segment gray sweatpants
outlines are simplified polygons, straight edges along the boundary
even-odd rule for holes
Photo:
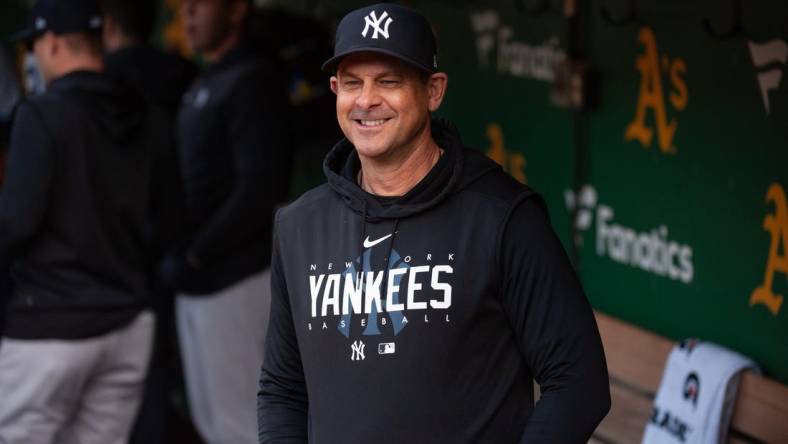
[[[270,300],[270,273],[266,270],[249,277],[215,294],[198,296],[178,295],[176,302],[176,317],[190,411],[195,425],[201,436],[209,444],[257,444],[256,397],[264,347],[264,339],[268,323]]]
[[[82,340],[24,340],[4,338],[0,344],[0,444],[121,444],[126,442],[139,405],[151,351],[154,320],[152,313],[147,311],[137,316],[131,324],[101,336]]]

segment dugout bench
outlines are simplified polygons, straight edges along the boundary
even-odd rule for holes
[[[589,443],[596,444],[621,444],[640,443],[647,422],[651,415],[653,399],[659,386],[665,363],[675,342],[602,313],[595,312],[606,355],[610,379],[612,404],[610,412],[597,429]],[[755,443],[788,444],[788,386],[748,371],[742,376],[732,417],[727,444],[750,444]]]

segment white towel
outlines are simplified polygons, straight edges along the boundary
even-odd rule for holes
[[[759,373],[758,367],[751,359],[712,343],[691,339],[683,341],[675,346],[668,357],[658,392],[655,399],[651,417],[646,427],[642,444],[717,444],[726,442],[729,423],[738,388],[740,372],[745,369],[751,369]]]

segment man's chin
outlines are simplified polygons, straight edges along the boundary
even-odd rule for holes
[[[359,156],[370,159],[377,159],[386,157],[389,151],[388,147],[380,144],[359,143],[354,145]]]
[[[366,157],[375,157],[386,151],[386,145],[382,141],[380,134],[373,135],[360,133],[353,130],[348,138],[356,149],[359,154]]]

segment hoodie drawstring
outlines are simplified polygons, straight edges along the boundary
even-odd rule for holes
[[[360,249],[359,257],[360,265],[360,271],[363,272],[364,270],[364,245],[366,234],[367,205],[367,201],[363,201],[362,211],[361,232],[360,243],[359,241]]]
[[[389,271],[392,265],[390,262],[391,258],[391,254],[393,250],[394,240],[396,236],[399,219],[394,219],[394,222],[390,240],[385,258],[385,266],[383,287],[381,296],[386,298],[388,287],[388,283]]]
[[[384,260],[385,264],[384,271],[384,277],[383,286],[381,290],[381,297],[386,297],[386,293],[388,289],[388,284],[389,270],[393,264],[390,263],[394,242],[396,236],[399,223],[398,217],[394,222],[391,234],[391,238],[388,244],[387,252]],[[366,239],[367,209],[367,203],[365,200],[362,205],[361,226],[361,233],[359,245],[360,245],[359,261],[360,272],[364,273],[364,258],[365,250],[364,243]],[[372,261],[370,253],[370,262]],[[372,268],[372,264],[370,263],[370,268]]]

